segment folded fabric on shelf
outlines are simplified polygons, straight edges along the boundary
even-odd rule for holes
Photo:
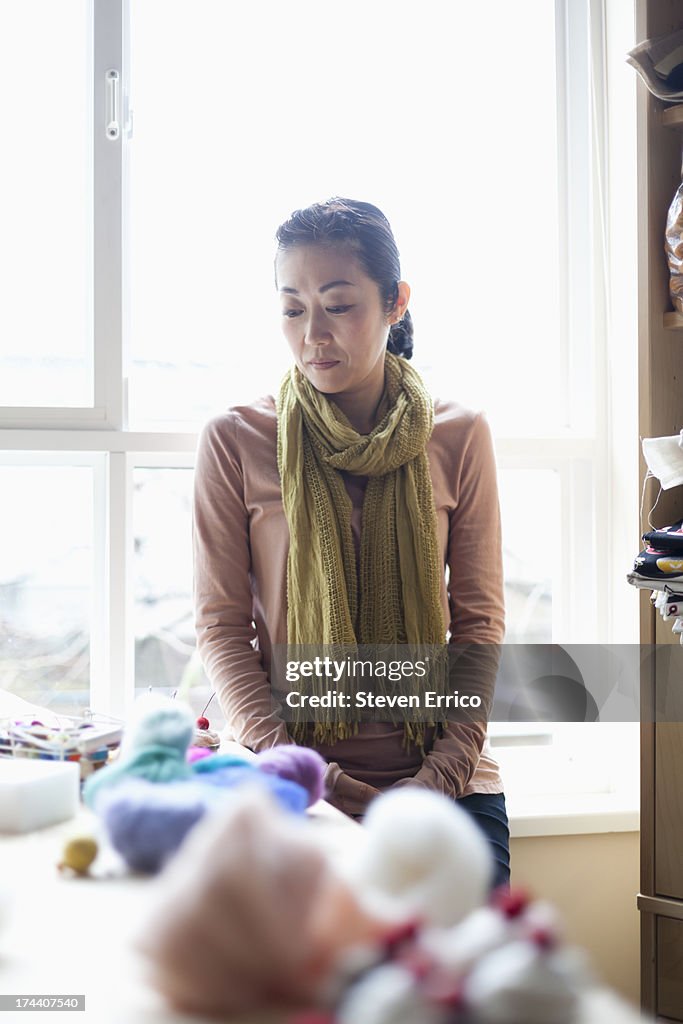
[[[675,557],[670,554],[648,546],[639,553],[634,562],[634,570],[639,576],[656,581],[662,580],[669,582],[677,579],[683,581],[683,557]]]
[[[678,592],[670,593],[665,592],[665,599],[660,609],[660,613],[665,621],[673,618],[683,617],[683,593]]]
[[[627,575],[627,582],[639,589],[651,590],[650,600],[665,621],[673,619],[672,631],[679,636],[679,641],[683,646],[683,576],[679,575],[675,576],[665,570],[675,569],[681,562],[664,556],[660,552],[647,549],[636,558],[637,569]],[[658,572],[663,575],[659,578],[642,574]],[[680,581],[677,585],[676,580]]]
[[[683,589],[683,575],[659,579],[641,575],[639,572],[634,571],[626,574],[626,579],[629,584],[639,589],[655,591],[668,591],[672,592],[678,587]]]
[[[642,535],[642,539],[648,546],[664,553],[679,554],[683,557],[683,518],[672,525],[652,530]]]

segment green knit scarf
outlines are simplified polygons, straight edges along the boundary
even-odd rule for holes
[[[443,645],[447,634],[439,595],[443,568],[437,536],[435,508],[426,448],[433,426],[433,403],[418,373],[407,361],[386,352],[385,390],[379,410],[380,420],[369,436],[359,434],[334,402],[314,387],[296,366],[283,379],[277,402],[278,431],[277,454],[284,510],[289,525],[290,541],[287,569],[287,645],[384,644]],[[352,505],[339,470],[369,477],[363,504],[359,571],[357,567],[351,524]],[[316,723],[312,741],[332,743],[356,731],[359,724],[333,721]],[[423,745],[423,725],[405,722],[406,740]],[[291,734],[301,743],[307,730],[298,722]]]

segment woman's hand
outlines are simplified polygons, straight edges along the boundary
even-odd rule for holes
[[[334,782],[327,797],[327,801],[342,812],[354,818],[363,816],[372,800],[381,795],[381,791],[352,777],[339,769],[338,774],[335,773]],[[326,776],[326,783],[330,784]]]

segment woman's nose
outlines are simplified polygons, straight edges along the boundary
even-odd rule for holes
[[[312,312],[306,325],[305,340],[307,344],[319,344],[331,340],[330,331],[323,314]]]

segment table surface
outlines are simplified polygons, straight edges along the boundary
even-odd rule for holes
[[[85,995],[85,1012],[60,1011],[57,1021],[102,1024],[190,1024],[206,1020],[172,1012],[145,982],[143,959],[133,951],[131,937],[143,922],[154,888],[151,879],[112,872],[107,878],[75,878],[59,872],[56,867],[66,837],[83,830],[92,832],[97,820],[83,807],[76,819],[32,833],[0,838],[0,994]],[[309,811],[311,834],[334,859],[342,858],[356,847],[361,835],[360,827],[323,801]],[[580,1024],[635,1024],[643,1018],[605,989],[595,989],[586,995]],[[44,1011],[7,1011],[0,1014],[0,1024],[46,1019]],[[278,1024],[282,1016],[263,1015],[235,1018],[229,1024]],[[105,855],[103,869],[97,861],[98,872],[109,873]]]
[[[80,878],[56,870],[65,839],[76,832],[91,833],[97,823],[92,813],[83,807],[75,819],[24,835],[3,836],[0,840],[0,909],[0,994],[85,995],[86,1011],[60,1011],[57,1021],[108,1022],[127,1024],[188,1024],[202,1019],[172,1012],[144,982],[144,961],[133,951],[131,937],[143,921],[155,887],[151,878],[116,873],[114,863],[97,868],[106,877]],[[360,827],[322,800],[308,812],[311,836],[334,857],[341,857],[353,842]],[[44,1011],[12,1011],[0,1013],[0,1024],[37,1018],[46,1021]],[[235,1019],[234,1024],[266,1024],[275,1018],[263,1016]]]

